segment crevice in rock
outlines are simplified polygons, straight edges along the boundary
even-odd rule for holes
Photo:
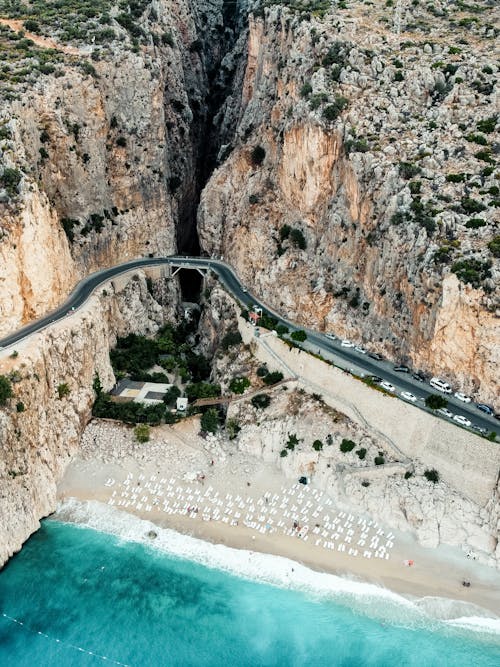
[[[200,102],[200,90],[187,90],[192,118],[189,127],[189,142],[191,149],[191,161],[185,162],[184,178],[178,188],[178,209],[176,234],[178,254],[200,255],[200,246],[197,229],[197,211],[202,191],[216,166],[221,152],[221,147],[230,143],[235,131],[236,117],[226,119],[227,102],[238,83],[239,66],[245,50],[239,40],[247,25],[247,0],[218,0],[212,4],[192,9],[198,25],[198,38],[191,48],[199,54],[203,70],[205,87]],[[194,271],[181,271],[179,277],[183,297],[191,301],[197,300],[201,286],[201,275]]]

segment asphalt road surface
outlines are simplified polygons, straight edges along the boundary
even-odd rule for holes
[[[228,291],[244,305],[250,308],[258,306],[292,331],[304,329],[287,320],[264,304],[248,291],[230,267],[221,260],[196,257],[171,256],[163,258],[144,258],[135,260],[92,274],[80,282],[62,305],[41,318],[25,326],[0,340],[0,349],[12,346],[28,336],[63,318],[81,306],[98,286],[122,274],[132,272],[136,269],[149,266],[181,265],[187,268],[209,269],[218,275],[220,281]],[[386,360],[378,361],[351,348],[342,347],[340,340],[332,341],[323,334],[306,329],[307,339],[302,346],[333,361],[336,365],[359,374],[378,376],[394,385],[396,397],[403,391],[411,392],[417,399],[415,406],[425,409],[424,400],[429,394],[440,394],[424,382],[420,382],[411,377],[410,373],[395,372],[393,368],[394,364]],[[443,394],[448,401],[448,409],[454,414],[462,415],[485,432],[500,431],[500,424],[498,420],[483,413],[473,403],[465,404],[452,396]]]

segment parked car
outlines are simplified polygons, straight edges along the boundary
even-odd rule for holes
[[[447,394],[451,394],[452,392],[451,386],[443,380],[437,377],[433,377],[429,382],[430,386],[442,392]]]
[[[488,415],[492,416],[494,413],[494,411],[492,407],[486,404],[478,403],[476,405],[477,408]]]
[[[416,402],[417,398],[412,393],[407,391],[403,391],[402,393],[401,391],[401,397],[405,400],[412,402]]]
[[[416,372],[412,373],[412,375],[413,378],[420,382],[425,382],[426,380],[426,378],[424,374],[420,372]]]
[[[335,340],[338,338],[333,334],[331,333],[327,333],[325,334],[326,338],[327,338],[331,340]]]
[[[472,424],[471,427],[473,430],[481,434],[482,435],[487,435],[488,432],[486,428],[480,426],[475,424]]]
[[[380,387],[381,387],[387,391],[392,392],[396,391],[395,390],[395,387],[390,383],[387,381],[383,381],[380,383]]]
[[[378,361],[379,361],[383,360],[383,356],[378,353],[374,352],[369,352],[368,355],[370,357]]]
[[[493,415],[495,419],[500,420],[500,413],[496,413]]]
[[[343,339],[341,342],[341,346],[344,347],[348,348],[352,348],[354,347],[354,343],[353,343],[347,339]]]
[[[471,402],[471,398],[463,393],[461,392],[455,392],[454,395],[454,397],[461,401],[465,403],[469,403]]]
[[[453,416],[453,420],[460,424],[464,426],[470,427],[471,425],[471,421],[465,417],[457,414]]]
[[[437,412],[446,417],[451,419],[452,417],[453,419],[453,413],[451,413],[451,411],[446,408],[441,408],[437,410]]]
[[[373,375],[371,376],[367,376],[367,379],[370,379],[372,382],[377,384],[382,382],[383,380],[384,379],[378,376]]]
[[[367,350],[361,346],[355,346],[355,348],[354,348],[358,353],[363,354],[363,355],[367,353]]]
[[[405,365],[397,365],[393,367],[393,371],[407,373],[411,370]]]

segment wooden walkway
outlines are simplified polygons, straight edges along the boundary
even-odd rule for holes
[[[210,405],[223,405],[248,399],[258,394],[269,393],[279,386],[290,382],[297,381],[297,377],[289,377],[269,386],[265,386],[244,394],[233,394],[229,396],[220,397],[204,398],[197,399],[193,404],[194,407],[198,407]]]

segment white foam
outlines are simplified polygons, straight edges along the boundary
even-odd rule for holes
[[[110,534],[129,542],[137,542],[172,556],[190,560],[205,566],[218,569],[242,577],[276,586],[296,589],[321,597],[332,597],[355,608],[356,612],[390,621],[407,626],[435,625],[438,621],[461,628],[500,635],[500,619],[491,617],[488,613],[475,605],[449,599],[428,597],[417,600],[411,600],[380,586],[326,573],[316,572],[299,563],[284,557],[233,548],[208,542],[164,528],[108,505],[93,501],[81,501],[71,498],[60,504],[53,518],[60,521],[72,523]],[[157,535],[153,541],[148,535],[151,530]]]

